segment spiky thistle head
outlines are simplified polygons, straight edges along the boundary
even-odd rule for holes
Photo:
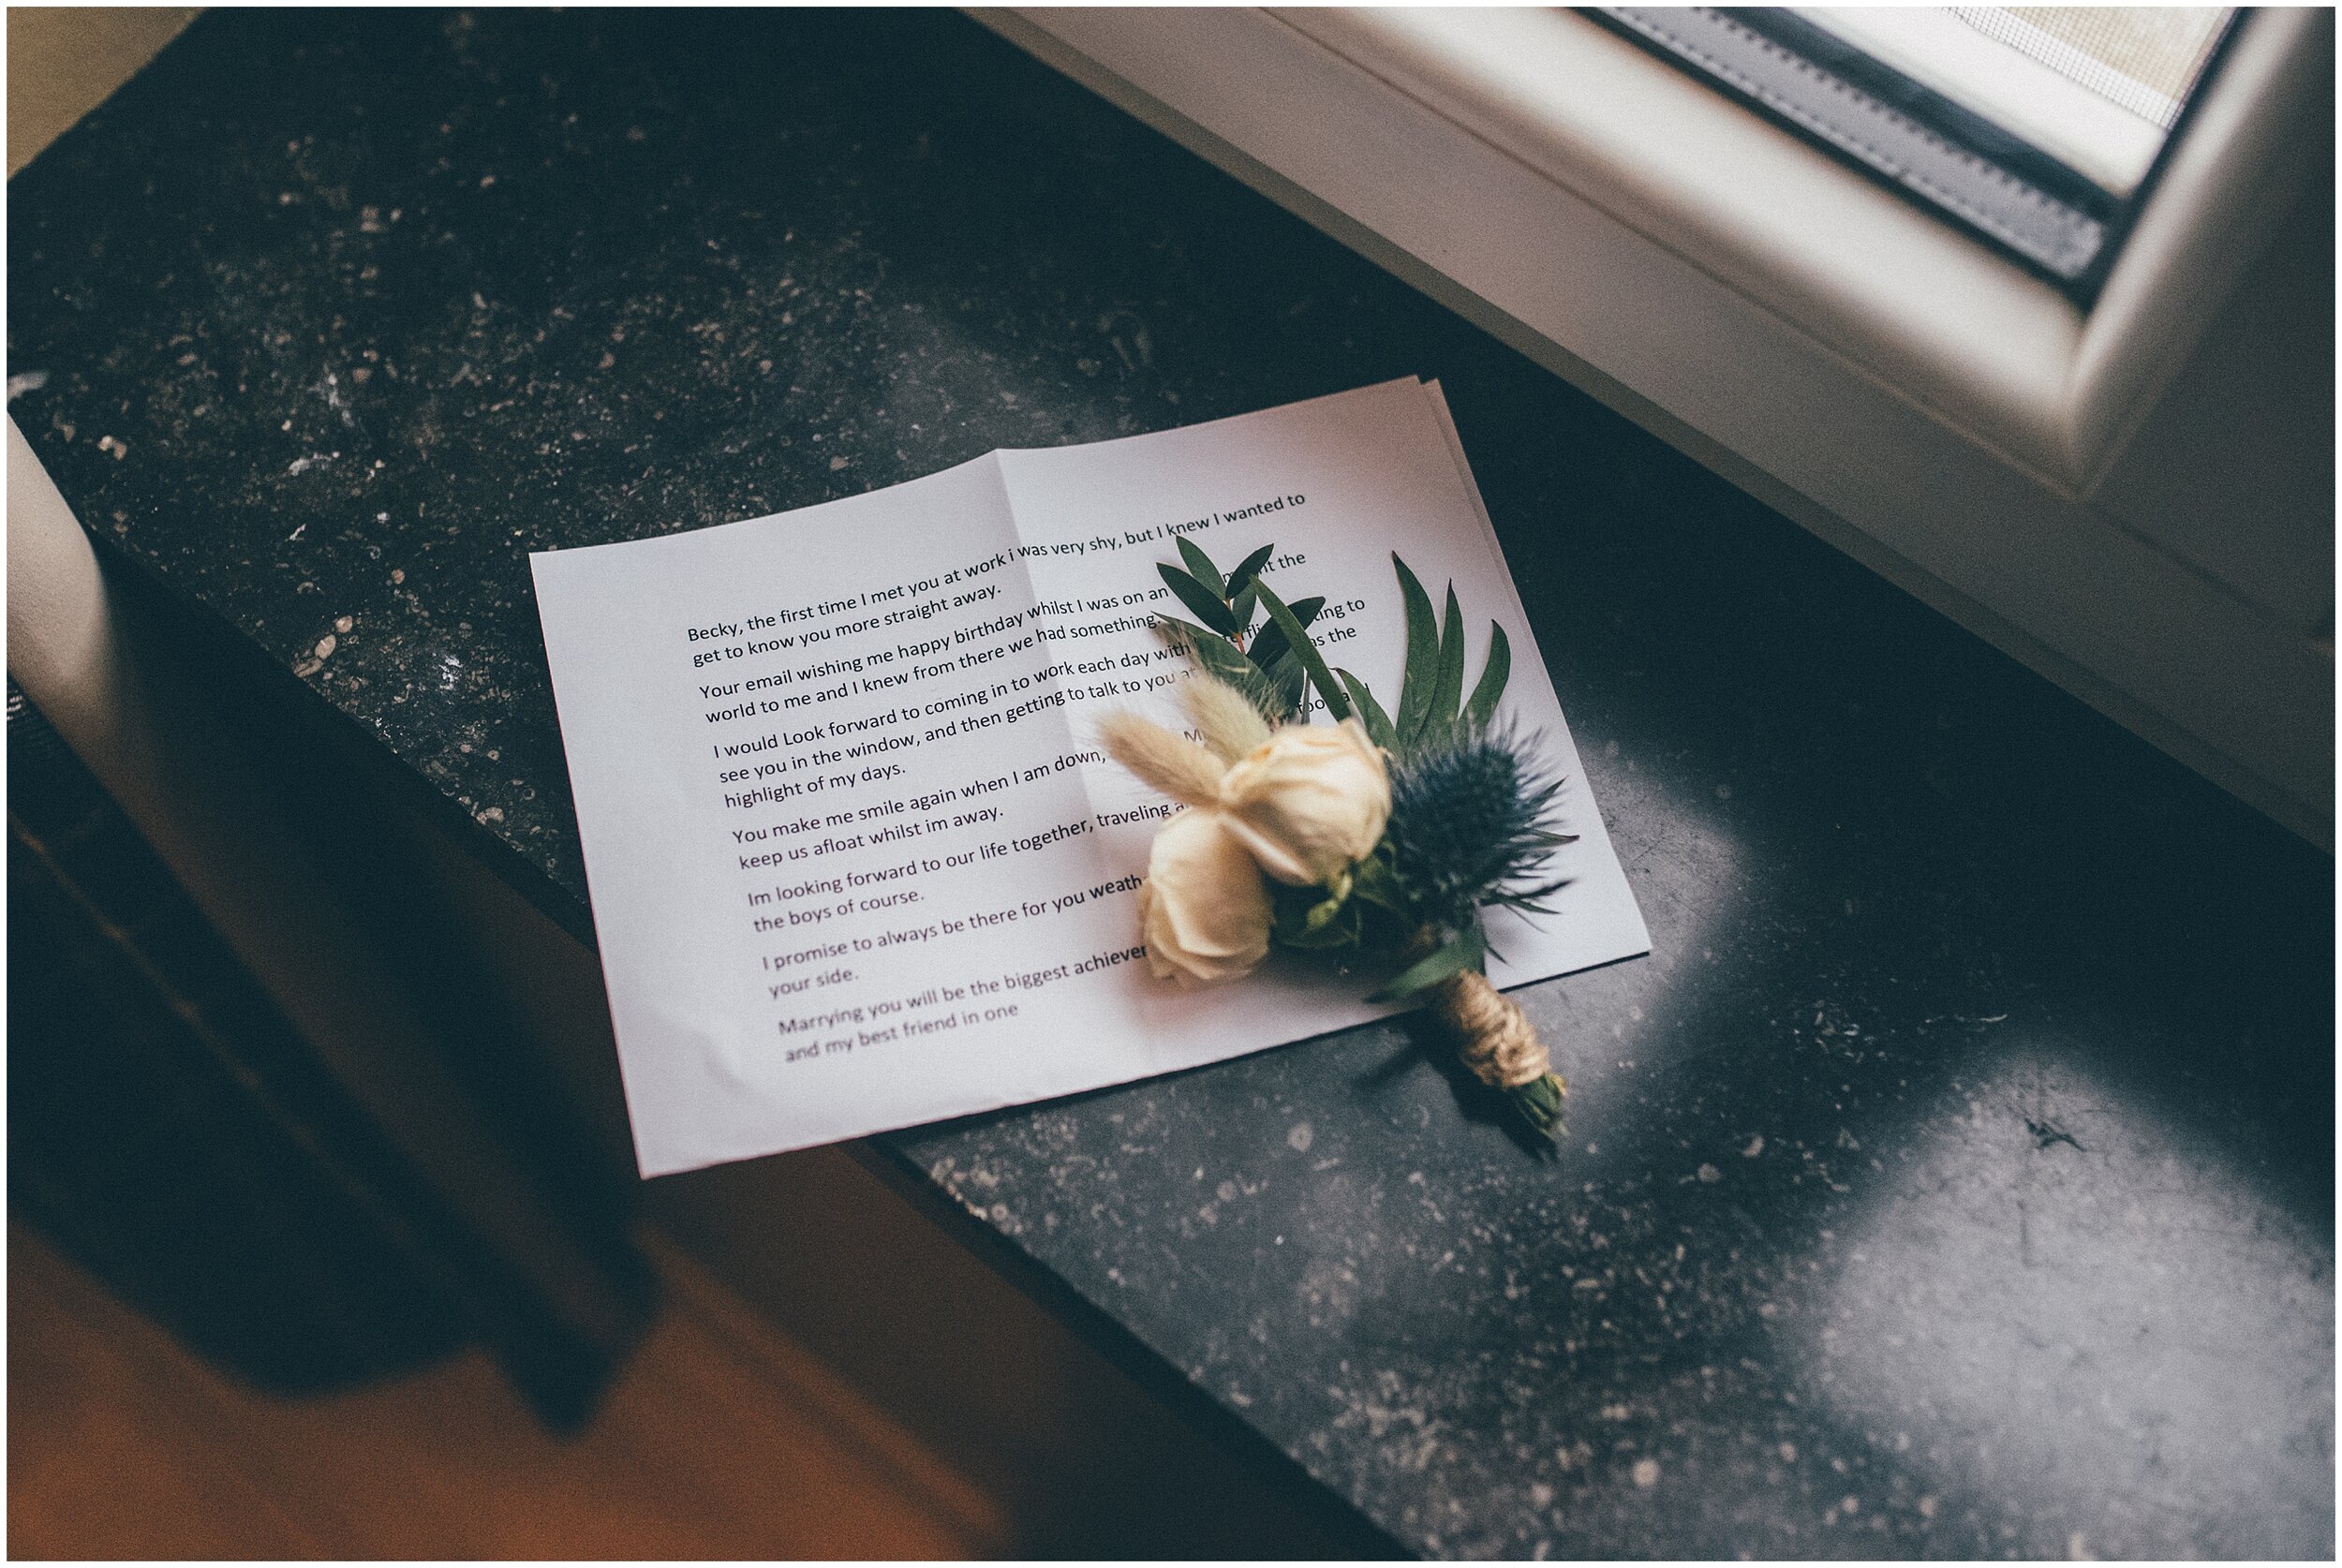
[[[1554,850],[1571,839],[1555,829],[1555,808],[1562,780],[1537,766],[1534,748],[1508,725],[1466,727],[1446,743],[1407,757],[1390,769],[1391,806],[1386,839],[1392,880],[1415,919],[1444,929],[1460,929],[1481,904],[1503,904],[1533,910],[1560,883],[1536,881]]]

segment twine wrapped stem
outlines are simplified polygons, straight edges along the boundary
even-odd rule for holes
[[[1465,970],[1448,978],[1437,989],[1435,1004],[1443,1019],[1459,1038],[1460,1058],[1472,1072],[1491,1087],[1509,1090],[1534,1082],[1549,1072],[1549,1055],[1520,1008],[1499,992],[1478,970]]]
[[[1458,1040],[1460,1060],[1478,1079],[1502,1092],[1537,1132],[1556,1136],[1567,1085],[1551,1071],[1549,1054],[1519,1004],[1499,993],[1481,971],[1470,969],[1447,977],[1432,993],[1431,1008]]]

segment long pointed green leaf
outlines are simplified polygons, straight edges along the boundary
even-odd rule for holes
[[[1175,542],[1190,573],[1217,598],[1224,600],[1228,596],[1228,584],[1208,556],[1184,536],[1177,536]]]
[[[1343,683],[1373,744],[1394,754],[1398,749],[1397,736],[1392,721],[1363,682],[1345,669],[1337,668],[1336,673]]]
[[[1466,716],[1474,729],[1485,729],[1492,720],[1495,709],[1508,680],[1510,665],[1508,638],[1501,626],[1491,622],[1491,632],[1483,672],[1466,706]]]
[[[1444,741],[1453,730],[1460,711],[1465,657],[1463,619],[1452,584],[1447,587],[1434,684],[1421,726],[1410,743],[1419,747]]]
[[[1231,594],[1242,589],[1264,567],[1273,552],[1274,544],[1265,544],[1244,558],[1226,577],[1226,584]]]
[[[1394,553],[1392,557],[1402,593],[1406,626],[1406,653],[1395,728],[1403,747],[1411,747],[1428,711],[1438,662],[1438,641],[1436,622],[1430,599],[1406,563]]]
[[[1288,643],[1327,704],[1329,714],[1337,722],[1350,717],[1352,711],[1347,698],[1292,611],[1264,582],[1259,590],[1261,600],[1275,624],[1282,629]]]
[[[1266,668],[1273,666],[1288,646],[1282,629],[1273,621],[1264,625],[1250,652],[1255,662]],[[1326,602],[1323,597],[1313,597],[1289,606],[1297,622],[1306,629]],[[1256,581],[1247,585],[1245,592],[1258,594],[1266,585]]]
[[[1158,564],[1158,570],[1164,581],[1198,619],[1223,636],[1234,634],[1238,628],[1228,605],[1218,596],[1196,579],[1166,564]]]
[[[1404,1000],[1428,991],[1456,973],[1477,968],[1485,961],[1486,946],[1484,933],[1476,921],[1447,944],[1405,970],[1367,999],[1371,1001]]]

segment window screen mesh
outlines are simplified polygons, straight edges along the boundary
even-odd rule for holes
[[[2216,46],[2232,7],[1949,7],[1952,14],[1982,35],[2023,53],[2090,91],[2169,131]]]
[[[1593,16],[1773,122],[2013,257],[2085,303],[2095,298],[2175,135],[2185,135],[2186,111],[2246,13],[2232,7],[1968,7],[1855,6],[1790,7],[1593,7]]]

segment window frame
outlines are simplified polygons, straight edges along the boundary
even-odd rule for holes
[[[1668,441],[2100,710],[2322,846],[2334,842],[2333,442],[2310,440],[2295,461],[2222,467],[2218,453],[2333,421],[2334,377],[2310,314],[2332,331],[2334,11],[2249,11],[2093,305],[2063,291],[1573,10],[1067,8],[973,11],[977,19]]]
[[[2226,20],[2149,168],[2128,196],[2117,194],[2024,138],[1900,70],[1857,44],[1786,8],[1580,7],[1580,13],[1994,250],[2088,308],[2095,301],[2202,96],[2216,79],[2237,32],[2242,11]],[[2064,267],[2001,218],[2050,207],[2076,244],[2088,232],[2088,255]],[[1767,89],[1734,67],[1751,41],[1793,59],[1805,80],[1789,79],[1789,96]],[[1908,169],[1913,152],[1975,166],[1980,196],[1971,204]]]

